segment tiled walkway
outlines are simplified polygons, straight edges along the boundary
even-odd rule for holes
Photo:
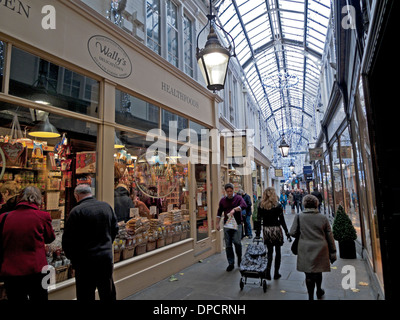
[[[185,269],[127,298],[126,300],[243,300],[247,299],[254,300],[307,300],[308,296],[305,284],[305,274],[296,270],[296,256],[291,253],[290,248],[291,243],[287,242],[285,236],[285,242],[282,248],[282,261],[280,271],[282,277],[278,280],[267,281],[267,290],[265,294],[257,279],[249,279],[242,291],[239,286],[241,275],[238,266],[231,272],[226,272],[227,262],[225,252],[216,254]],[[340,259],[338,254],[338,260],[331,267],[331,272],[323,273],[323,279],[322,286],[325,290],[324,300],[376,300],[377,296],[371,282],[365,261],[361,259]],[[342,268],[349,265],[356,269],[356,288],[347,289],[343,288],[342,282],[348,273]],[[286,214],[285,219],[289,229],[295,215]],[[243,238],[243,254],[251,240]],[[271,274],[273,275],[273,266]]]

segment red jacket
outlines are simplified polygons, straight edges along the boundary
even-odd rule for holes
[[[33,274],[41,272],[43,267],[48,264],[46,259],[45,248],[45,244],[50,243],[55,240],[55,236],[50,215],[48,212],[40,211],[35,204],[27,202],[19,202],[14,211],[9,213],[6,219],[2,235],[3,261],[0,272],[1,276],[20,276]],[[0,223],[4,218],[4,213],[0,217]]]

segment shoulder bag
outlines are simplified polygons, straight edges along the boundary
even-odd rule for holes
[[[298,214],[298,224],[296,232],[296,236],[291,247],[291,250],[294,255],[297,255],[298,253],[298,244],[300,236],[300,217]]]

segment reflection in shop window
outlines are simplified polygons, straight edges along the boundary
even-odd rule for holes
[[[171,138],[174,138],[170,134],[170,127],[176,129],[177,137],[175,137],[175,139],[177,139],[179,135],[180,132],[184,129],[188,128],[188,121],[187,119],[166,110],[162,110],[162,129],[166,135],[167,136]]]
[[[184,72],[190,76],[192,77],[194,76],[193,59],[193,24],[191,20],[185,15],[184,16],[183,20],[184,46]]]
[[[161,20],[160,15],[160,0],[147,0],[146,13],[146,17],[147,39],[147,46],[152,50],[161,56],[161,42],[160,33],[161,35],[160,24]]]
[[[0,179],[0,185],[13,180],[19,190],[29,185],[34,185],[42,191],[43,199],[41,209],[49,212],[52,218],[52,223],[57,239],[46,247],[46,257],[49,264],[56,268],[56,282],[61,282],[73,276],[72,269],[69,260],[65,258],[62,249],[61,242],[64,224],[71,210],[76,204],[73,191],[77,184],[84,183],[91,185],[93,194],[96,194],[97,125],[86,122],[68,118],[62,116],[0,102],[0,147],[6,155],[5,164],[0,157],[0,168],[5,167],[4,175]],[[47,118],[62,136],[56,138],[34,137],[30,136],[32,129],[40,120]]]
[[[50,105],[64,109],[95,117],[99,116],[98,110],[99,96],[99,82],[95,80],[52,63],[15,47],[12,50],[9,89],[10,94],[43,104]]]
[[[4,65],[5,59],[6,45],[4,42],[0,41],[0,92],[3,91],[3,81],[4,75],[3,77],[4,71]]]
[[[168,147],[165,152],[157,150],[151,155],[145,153],[153,142],[146,141],[146,137],[129,132],[117,130],[116,135],[123,144],[123,148],[115,149],[114,154],[114,204],[119,223],[120,232],[114,243],[114,256],[115,262],[133,257],[190,237],[189,210],[189,183],[187,166],[180,163],[176,157],[170,155]],[[134,204],[129,208],[118,206],[124,196],[126,203]]]
[[[167,3],[167,29],[168,57],[168,61],[175,66],[178,67],[179,60],[178,59],[178,18],[177,20],[178,14],[178,8],[171,0],[167,0],[166,5]]]
[[[159,128],[159,107],[155,106],[150,103],[140,99],[118,90],[116,90],[115,111],[115,119],[116,123],[120,124],[140,130],[147,131],[152,129]]]
[[[361,227],[360,223],[359,202],[359,198],[357,184],[356,179],[357,179],[354,162],[352,145],[348,128],[346,128],[340,137],[340,154],[342,165],[344,185],[345,199],[345,210],[351,219],[356,230],[358,239],[361,243]]]

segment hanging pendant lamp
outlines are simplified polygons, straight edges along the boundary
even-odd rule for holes
[[[28,134],[31,136],[35,137],[44,138],[54,138],[59,137],[61,136],[57,129],[51,124],[48,118],[47,116],[45,120],[40,122],[35,126],[32,129]]]

